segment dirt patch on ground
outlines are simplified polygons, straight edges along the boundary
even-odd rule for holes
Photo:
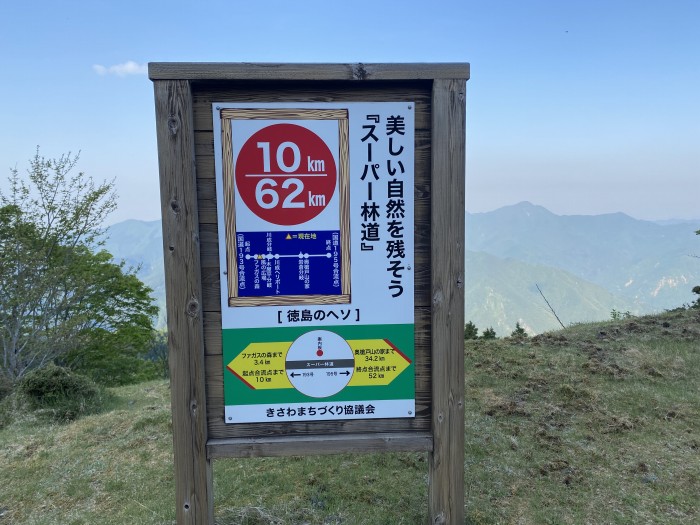
[[[555,345],[560,346],[565,345],[570,341],[564,335],[557,333],[552,333],[548,332],[541,334],[537,335],[532,338],[532,342],[537,346],[541,344]]]
[[[491,416],[503,415],[508,416],[529,416],[530,414],[526,407],[527,392],[520,392],[510,396],[500,396],[495,394],[492,390],[488,389],[483,392],[484,410],[485,414]]]

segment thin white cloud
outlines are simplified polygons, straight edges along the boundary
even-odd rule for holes
[[[143,75],[147,74],[147,65],[138,63],[130,60],[121,64],[112,65],[107,67],[102,65],[97,64],[92,66],[94,71],[99,75],[115,75],[121,77],[132,75]]]

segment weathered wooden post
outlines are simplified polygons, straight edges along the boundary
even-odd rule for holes
[[[148,74],[154,82],[161,186],[176,475],[178,524],[213,524],[211,460],[218,458],[386,451],[427,451],[430,456],[429,522],[457,524],[464,521],[464,371],[463,344],[465,93],[469,64],[221,64],[151,63]]]

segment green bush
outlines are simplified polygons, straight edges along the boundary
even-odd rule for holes
[[[633,316],[630,311],[621,312],[613,308],[611,311],[611,320],[616,321],[629,319],[633,317]]]
[[[11,396],[7,396],[0,400],[0,430],[7,426],[12,422],[13,418],[13,407],[11,403]]]
[[[13,390],[12,382],[3,375],[0,375],[0,429],[1,429],[8,425],[12,419],[12,409],[10,397]]]
[[[698,295],[698,298],[692,303],[691,304],[691,308],[700,308],[700,286],[694,286],[691,292]]]
[[[91,346],[69,351],[59,362],[66,365],[79,374],[89,378],[99,385],[106,387],[124,386],[160,378],[161,372],[158,364],[127,351],[119,351],[122,349],[109,349],[105,346],[91,345]]]
[[[57,364],[67,367],[79,374],[88,377],[98,384],[104,387],[111,387],[128,385],[159,378],[161,373],[158,365],[148,359],[146,355],[154,338],[153,331],[143,327],[127,328],[112,331],[101,328],[92,329],[88,344],[77,345],[59,358]]]
[[[495,330],[493,327],[486,328],[488,329],[483,330],[481,338],[484,339],[488,340],[492,340],[497,338]]]
[[[464,340],[478,339],[478,329],[475,324],[471,320],[465,324],[464,331]]]
[[[77,374],[66,368],[51,364],[27,373],[18,383],[18,391],[27,400],[29,408],[35,410],[37,414],[53,421],[69,421],[74,420],[81,416],[99,411],[102,407],[104,400],[104,394],[98,385],[88,378]]]
[[[519,321],[518,321],[514,330],[511,334],[511,338],[515,339],[520,340],[524,339],[528,337],[528,333],[522,325],[520,325]]]
[[[12,393],[13,389],[13,385],[11,381],[6,377],[0,373],[0,401],[1,401]]]

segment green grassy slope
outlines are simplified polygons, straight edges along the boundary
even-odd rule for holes
[[[700,310],[689,310],[599,324],[585,324],[523,340],[470,341],[465,347],[466,378],[465,489],[467,523],[559,524],[638,523],[691,524],[700,522],[700,331]],[[0,524],[172,524],[174,519],[174,491],[168,386],[162,381],[114,389],[110,409],[66,425],[48,425],[21,411],[14,422],[0,430]],[[425,453],[219,460],[213,464],[217,524],[421,524],[427,522],[427,465]]]
[[[547,333],[520,343],[506,340],[470,342],[467,348],[467,439],[466,452],[467,506],[473,523],[575,524],[586,523],[700,523],[699,503],[700,485],[700,313],[698,309],[608,323],[580,325],[564,331]]]

